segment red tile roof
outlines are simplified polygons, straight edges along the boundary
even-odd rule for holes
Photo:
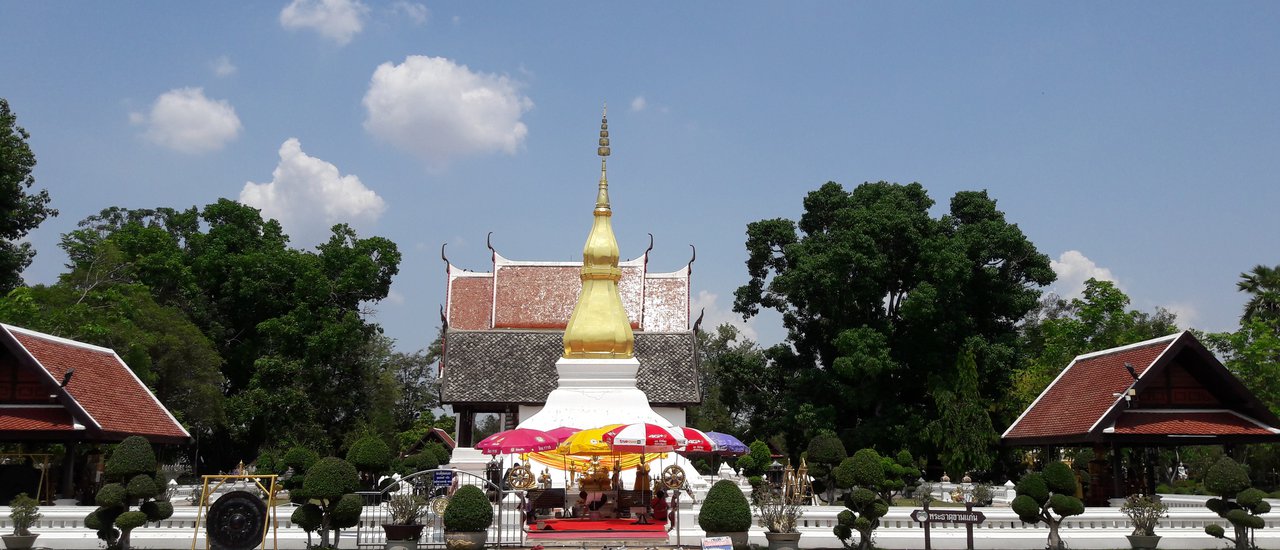
[[[580,262],[542,262],[509,260],[494,252],[493,272],[472,272],[448,264],[448,291],[446,317],[450,328],[465,330],[516,329],[564,330],[581,290]],[[656,332],[682,332],[690,330],[690,271],[688,267],[669,273],[651,273],[647,271],[647,253],[638,258],[620,263],[619,293],[633,329]]]
[[[1280,430],[1270,430],[1267,425],[1280,425],[1280,419],[1243,386],[1189,331],[1076,357],[1005,432],[1001,438],[1005,443],[1026,445],[1095,443],[1105,441],[1152,442],[1161,437],[1191,436],[1218,437],[1243,442],[1280,441]],[[1137,380],[1129,374],[1126,364],[1133,367]],[[1128,400],[1124,395],[1132,388],[1134,397]]]
[[[19,406],[0,408],[0,431],[23,431],[28,432],[47,431],[72,431],[76,429],[70,414],[63,407]]]
[[[1252,419],[1228,410],[1218,410],[1214,411],[1198,410],[1156,409],[1150,410],[1135,409],[1124,411],[1115,422],[1113,429],[1114,433],[1124,434],[1191,436],[1232,435],[1271,435],[1277,432]]]
[[[0,325],[33,363],[48,373],[51,390],[55,392],[58,384],[70,369],[76,370],[64,390],[72,402],[64,404],[74,415],[79,408],[86,417],[86,426],[92,433],[90,437],[108,441],[119,440],[131,435],[141,435],[155,442],[184,442],[190,438],[189,434],[122,360],[112,350],[7,325]]]
[[[1124,366],[1126,362],[1134,367],[1140,377],[1161,354],[1171,346],[1175,339],[1172,336],[1077,357],[1004,434],[1003,438],[1056,437],[1085,436],[1094,426],[1121,398],[1115,395],[1125,391],[1134,381]]]

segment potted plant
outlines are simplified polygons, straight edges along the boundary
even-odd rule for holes
[[[1132,548],[1136,550],[1155,549],[1161,537],[1155,534],[1154,530],[1161,517],[1167,516],[1167,506],[1161,500],[1158,495],[1144,495],[1137,494],[1128,496],[1121,507],[1121,511],[1129,517],[1134,526],[1133,534],[1127,536]]]
[[[748,547],[748,532],[752,523],[751,509],[746,497],[734,482],[722,479],[712,486],[704,500],[698,515],[698,523],[708,537],[728,536],[737,550]]]
[[[39,534],[32,534],[29,530],[42,516],[38,510],[38,504],[36,500],[30,497],[25,493],[19,493],[10,504],[10,517],[15,531],[11,534],[1,536],[6,547],[11,550],[24,550],[32,548]]]
[[[393,495],[387,503],[390,515],[390,522],[382,525],[388,542],[388,550],[394,546],[398,548],[404,545],[392,545],[390,541],[411,541],[416,542],[420,539],[424,526],[420,521],[426,510],[425,503],[421,497],[410,493]]]
[[[446,549],[451,550],[477,550],[484,547],[487,540],[488,529],[493,520],[493,508],[487,497],[481,489],[473,485],[465,485],[454,493],[445,509],[442,519],[445,535]]]
[[[803,511],[799,503],[789,499],[784,495],[782,487],[770,484],[763,492],[757,495],[755,507],[760,517],[760,526],[766,529],[765,535],[768,542],[768,550],[796,550],[801,535],[798,531],[797,520],[802,516]]]

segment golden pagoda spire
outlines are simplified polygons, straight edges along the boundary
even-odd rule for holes
[[[598,154],[601,158],[601,172],[596,203],[593,213],[594,221],[583,250],[583,264],[581,270],[582,289],[566,328],[563,340],[565,358],[586,359],[613,359],[633,357],[634,336],[628,316],[622,304],[617,284],[621,276],[619,265],[619,249],[611,225],[611,208],[609,203],[606,158],[610,153],[606,105],[602,118],[599,141]]]

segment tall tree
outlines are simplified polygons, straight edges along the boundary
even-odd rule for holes
[[[35,179],[32,172],[37,160],[27,142],[30,137],[25,129],[17,125],[16,117],[11,111],[7,100],[0,97],[0,296],[24,284],[20,273],[31,263],[36,252],[30,243],[19,241],[48,217],[57,215],[58,211],[49,207],[50,198],[46,189],[32,194],[28,190],[34,185]]]
[[[980,389],[989,400],[1007,389],[1015,361],[1016,323],[1038,303],[1039,287],[1055,280],[1046,255],[1040,253],[1015,224],[1009,223],[986,192],[961,191],[952,197],[948,214],[934,219],[929,212],[934,203],[921,185],[880,182],[860,185],[851,192],[832,182],[807,195],[800,220],[776,219],[750,223],[747,232],[749,282],[737,290],[734,310],[749,318],[765,307],[781,312],[790,345],[773,350],[769,360],[795,381],[787,395],[795,402],[812,402],[815,411],[834,410],[835,429],[848,447],[929,448],[923,429],[938,414],[931,395],[954,367],[966,342],[973,341]],[[803,439],[800,427],[789,428],[790,439]]]
[[[1241,274],[1241,279],[1237,284],[1238,290],[1249,294],[1249,298],[1245,305],[1241,321],[1242,325],[1253,319],[1280,319],[1280,266],[1270,267],[1258,264],[1251,271]]]

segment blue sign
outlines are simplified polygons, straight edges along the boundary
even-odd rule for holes
[[[439,471],[433,472],[433,485],[437,487],[451,487],[455,471]]]

